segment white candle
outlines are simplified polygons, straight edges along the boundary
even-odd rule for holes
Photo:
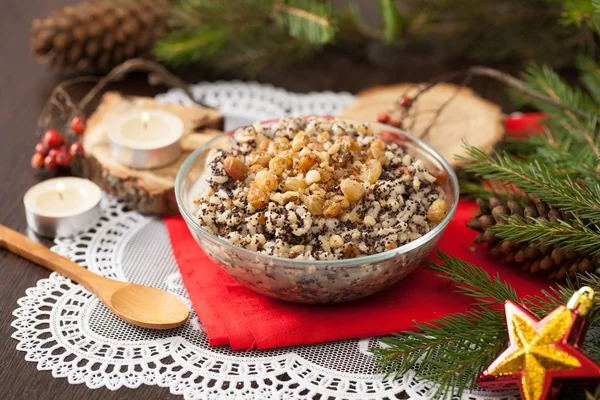
[[[63,236],[69,236],[85,230],[96,223],[100,215],[101,190],[97,185],[86,179],[71,177],[63,177],[47,180],[33,186],[25,193],[24,200],[27,223],[31,230],[40,235],[48,237]]]
[[[109,132],[109,136],[113,158],[125,165],[137,168],[155,168],[174,162],[181,154],[181,140],[184,128],[183,123],[179,117],[174,114],[160,110],[140,110],[126,114],[118,120]]]

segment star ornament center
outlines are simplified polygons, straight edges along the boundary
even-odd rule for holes
[[[510,345],[482,374],[478,379],[478,383],[485,386],[505,386],[509,383],[519,384],[524,400],[542,400],[549,393],[554,380],[577,379],[582,377],[582,372],[586,378],[598,378],[600,374],[594,363],[577,348],[576,344],[569,344],[568,340],[576,318],[572,311],[562,305],[540,321],[513,302],[508,301],[505,306]]]

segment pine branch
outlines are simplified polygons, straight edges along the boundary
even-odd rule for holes
[[[456,291],[476,299],[476,304],[480,306],[486,306],[503,304],[506,300],[519,301],[516,291],[509,285],[501,280],[498,274],[493,279],[482,269],[439,251],[437,256],[443,263],[426,263],[427,268],[436,271],[438,276],[445,277],[456,284]]]
[[[596,103],[600,104],[600,69],[597,63],[593,60],[587,57],[581,56],[577,58],[577,65],[582,75],[580,79]]]
[[[433,398],[461,397],[465,390],[473,386],[477,377],[506,347],[508,338],[503,310],[496,307],[492,308],[476,306],[472,311],[462,314],[452,314],[427,323],[417,324],[414,328],[418,331],[392,335],[381,340],[383,347],[371,349],[375,356],[378,367],[389,376],[397,378],[413,369],[419,379],[434,384],[434,393],[428,395]],[[487,304],[496,304],[501,301],[511,299],[527,307],[540,318],[554,310],[557,306],[566,304],[576,287],[569,283],[565,286],[559,286],[539,295],[520,299],[516,295],[512,287],[473,265],[440,252],[441,263],[430,264],[429,268],[444,274],[453,282],[456,282],[459,290],[485,302],[491,297],[494,301]],[[587,274],[578,276],[577,286],[587,285],[600,294],[600,276]],[[596,298],[590,322],[593,326],[600,323],[600,313],[596,312],[600,305],[600,298]]]
[[[294,62],[309,55],[333,40],[335,31],[330,16],[330,6],[317,0],[247,0],[243,1],[233,0],[182,0],[172,6],[171,25],[176,29],[159,40],[155,46],[154,53],[157,59],[170,64],[179,65],[194,62],[200,62],[214,70],[243,72],[252,77],[268,64],[282,64]]]
[[[485,178],[498,181],[511,182],[529,194],[533,195],[555,206],[565,212],[571,212],[581,218],[600,222],[600,185],[596,182],[583,182],[575,183],[570,178],[558,175],[549,167],[542,164],[539,160],[523,161],[503,153],[497,153],[492,156],[488,155],[480,149],[466,145],[468,156],[460,158],[470,163],[463,166],[464,169],[478,174]]]
[[[476,378],[483,370],[501,351],[506,346],[507,335],[504,325],[504,318],[501,312],[483,308],[477,308],[468,313],[449,315],[429,323],[418,324],[415,328],[420,332],[408,332],[404,335],[395,335],[382,339],[381,343],[386,347],[372,349],[379,367],[395,378],[399,377],[411,370],[415,371],[423,381],[436,382],[435,392],[431,394],[432,398],[439,398],[449,394],[460,396],[465,390],[474,386]]]
[[[554,222],[533,218],[523,218],[516,216],[504,216],[505,224],[497,224],[489,228],[492,231],[501,239],[519,242],[539,242],[546,245],[553,245],[563,249],[569,249],[577,251],[587,255],[600,255],[600,234],[597,228],[593,229],[577,219],[572,219],[568,222],[560,221]]]
[[[293,0],[286,4],[278,0],[272,10],[272,15],[275,20],[283,29],[287,30],[290,36],[317,45],[321,45],[330,42],[334,36],[334,31],[329,16],[331,13],[331,7],[326,3],[321,3],[309,0]]]

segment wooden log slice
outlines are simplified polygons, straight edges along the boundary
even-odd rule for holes
[[[465,154],[462,142],[466,139],[469,144],[483,148],[488,154],[493,148],[504,137],[503,115],[499,106],[476,95],[470,88],[449,84],[438,84],[422,94],[418,98],[412,106],[409,118],[403,122],[405,129],[415,136],[420,137],[435,149],[455,168],[461,163],[454,158]],[[406,83],[401,83],[396,85],[375,87],[359,93],[356,102],[343,111],[342,116],[369,121],[375,121],[378,114],[394,109],[397,99],[406,94],[411,99],[418,90],[417,85]],[[424,135],[436,112],[446,101],[450,101],[441,112],[431,129]],[[414,126],[410,128],[414,119]]]
[[[116,92],[107,92],[103,97],[100,105],[89,119],[82,142],[86,155],[84,162],[84,176],[95,182],[105,191],[126,203],[128,207],[145,214],[166,215],[174,215],[179,213],[175,198],[174,189],[175,178],[180,166],[192,150],[209,139],[220,133],[223,127],[223,117],[217,110],[196,106],[185,106],[177,104],[158,103],[153,98],[137,97],[125,97]],[[183,154],[174,163],[160,168],[141,170],[122,165],[112,158],[109,146],[108,132],[115,120],[125,113],[137,109],[159,109],[171,112],[179,116],[184,123]]]

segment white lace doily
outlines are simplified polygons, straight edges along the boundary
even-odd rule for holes
[[[210,347],[194,314],[182,328],[165,331],[155,331],[131,326],[110,313],[91,293],[58,274],[52,273],[48,279],[42,279],[18,301],[19,308],[14,311],[14,338],[18,341],[17,349],[26,353],[25,359],[37,363],[38,369],[51,371],[55,378],[67,378],[72,385],[84,383],[90,388],[106,387],[113,390],[122,387],[136,388],[143,384],[168,387],[172,393],[182,395],[187,399],[408,399],[425,400],[430,398],[431,388],[415,380],[413,374],[408,374],[395,381],[385,380],[375,372],[373,357],[366,349],[377,344],[376,339],[351,340],[262,351],[232,351],[227,347]],[[96,226],[80,236],[69,239],[57,239],[53,250],[104,276],[166,289],[178,295],[190,304],[171,252],[167,231],[162,221],[125,210],[114,199],[104,198],[104,214]],[[289,115],[335,115],[354,100],[351,95],[330,93],[295,94],[265,85],[237,82],[219,82],[197,84],[192,92],[207,104],[217,107],[226,115],[227,129],[258,120],[263,120]],[[519,397],[513,392],[494,393],[481,391],[465,396],[471,400],[513,400]],[[162,101],[189,103],[183,92],[174,90],[157,97]]]

